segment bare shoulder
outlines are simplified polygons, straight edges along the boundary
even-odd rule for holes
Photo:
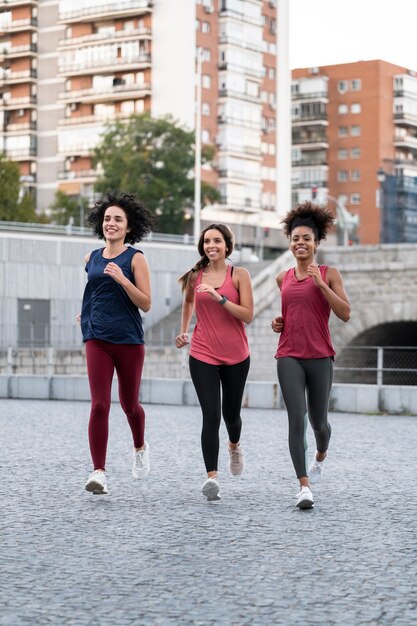
[[[329,266],[327,269],[327,277],[329,281],[336,280],[341,280],[341,275],[339,271],[336,267]]]
[[[242,278],[243,279],[247,278],[250,279],[250,274],[247,268],[241,267],[236,266],[235,268],[234,266],[234,273],[238,279]]]
[[[137,253],[134,254],[132,258],[132,264],[136,267],[143,267],[148,265],[146,258],[142,252],[138,250]]]
[[[280,286],[281,288],[282,283],[287,272],[287,270],[284,270],[277,274],[276,278],[276,282],[279,288]]]

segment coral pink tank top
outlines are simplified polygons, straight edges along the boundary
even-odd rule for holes
[[[331,309],[327,301],[311,277],[298,281],[295,275],[295,269],[291,268],[286,274],[281,285],[283,328],[281,333],[275,358],[285,357],[289,356],[302,359],[310,359],[334,356],[335,352],[332,343],[328,323]],[[322,278],[326,281],[327,266],[321,264],[319,267]]]
[[[249,355],[249,348],[244,323],[229,313],[224,306],[220,304],[207,293],[198,292],[196,288],[202,281],[203,270],[199,270],[195,284],[195,309],[197,321],[191,339],[190,355],[198,360],[215,365],[232,365],[244,361]],[[240,304],[239,293],[233,282],[232,275],[232,266],[228,265],[225,279],[222,285],[218,287],[217,291],[228,298],[229,302]]]

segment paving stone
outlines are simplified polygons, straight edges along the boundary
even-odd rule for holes
[[[0,405],[1,452],[0,457],[0,626],[40,625],[109,626],[410,626],[417,623],[417,526],[416,503],[412,490],[417,472],[417,417],[331,414],[333,436],[322,484],[314,489],[316,505],[312,511],[299,511],[294,505],[298,489],[287,449],[287,415],[282,411],[243,409],[242,443],[247,465],[243,476],[235,479],[227,474],[226,431],[222,425],[220,460],[221,502],[207,503],[200,493],[205,474],[200,449],[200,408],[147,404],[147,436],[151,449],[151,472],[147,481],[134,481],[131,476],[130,430],[118,404],[112,405],[107,468],[110,495],[101,497],[86,493],[83,486],[91,469],[87,438],[88,402],[1,400]],[[315,450],[309,430],[310,454]]]

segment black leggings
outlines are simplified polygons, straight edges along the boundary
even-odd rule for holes
[[[239,442],[242,424],[240,413],[244,389],[250,365],[250,357],[243,361],[234,365],[211,365],[189,356],[189,364],[191,376],[201,407],[203,418],[201,441],[203,456],[207,472],[217,471],[219,447],[219,431],[222,413],[231,444]],[[222,401],[220,393],[220,385],[222,390]]]
[[[314,359],[299,359],[291,357],[285,357],[277,359],[277,366],[278,378],[288,413],[289,427],[289,448],[294,467],[298,478],[307,476],[307,464],[306,457],[307,445],[306,438],[307,412],[315,436],[317,451],[326,453],[331,435],[331,427],[327,420],[328,407],[333,375],[333,361],[330,357]]]

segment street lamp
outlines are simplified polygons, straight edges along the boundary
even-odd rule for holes
[[[194,198],[194,239],[195,245],[198,241],[201,229],[201,144],[201,116],[202,94],[202,72],[203,50],[197,47],[196,91],[196,112],[195,135],[195,159]]]

